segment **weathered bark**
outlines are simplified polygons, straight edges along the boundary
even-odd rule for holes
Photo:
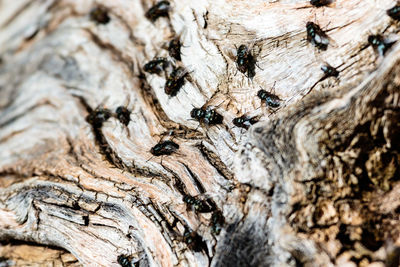
[[[58,266],[56,267],[66,266],[73,267],[82,266],[73,255],[60,249],[40,246],[37,246],[33,244],[15,244],[15,240],[12,244],[7,244],[0,247],[0,266],[30,266],[34,267],[38,266]]]
[[[386,15],[385,11],[394,5],[394,1],[336,1],[327,7],[315,8],[305,1],[173,1],[168,18],[163,17],[152,23],[144,14],[155,3],[148,1],[47,1],[0,1],[0,41],[1,45],[0,90],[0,240],[19,247],[22,242],[34,243],[62,248],[71,253],[85,266],[118,266],[118,256],[125,255],[138,266],[354,266],[396,266],[399,256],[400,237],[399,214],[400,201],[399,194],[400,44],[395,43],[382,57],[367,42],[370,34],[398,34],[399,24]],[[167,76],[144,73],[143,65],[156,56],[168,57],[168,41],[176,37],[182,42],[182,60],[173,63],[190,71],[183,87],[173,98],[163,92]],[[238,71],[235,62],[236,49],[242,44],[249,46],[257,61],[254,78],[250,79]],[[222,125],[207,125],[191,120],[190,110],[203,106],[214,106],[224,118]],[[108,108],[113,114],[120,105],[132,110],[127,127],[113,115],[99,127],[89,116],[97,108]],[[327,31],[331,41],[325,52],[307,42],[306,24],[312,20]],[[161,140],[172,140],[179,145],[178,151],[168,156],[154,157],[149,150]],[[281,100],[279,109],[269,108],[256,97],[260,87],[277,95]],[[187,195],[209,200],[215,211],[202,213],[182,200]],[[260,117],[260,121],[247,131],[233,126],[232,119],[244,114]],[[92,8],[100,6],[108,10],[109,23],[96,23],[89,15]],[[326,63],[339,68],[341,75],[324,79],[320,66]],[[218,234],[211,215],[220,212],[223,216],[222,231]],[[19,261],[3,244],[0,256],[9,261]],[[50,260],[64,253],[53,247],[48,250]],[[191,245],[184,236],[189,231],[199,236]],[[79,265],[69,256],[65,256],[64,264]]]

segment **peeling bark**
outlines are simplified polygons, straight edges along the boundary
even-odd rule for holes
[[[335,1],[327,6],[315,8],[306,1],[173,1],[168,16],[155,17],[146,13],[156,3],[147,1],[34,1],[0,1],[0,241],[9,243],[0,245],[0,264],[12,262],[18,265],[107,266],[118,266],[124,260],[138,266],[398,266],[400,252],[399,199],[400,69],[400,44],[396,42],[389,48],[369,45],[368,37],[377,33],[396,41],[400,24],[385,14],[395,1]],[[326,33],[329,43],[325,51],[307,34],[306,27],[308,21],[316,23]],[[170,62],[153,74],[144,71],[144,65],[156,57],[164,57]],[[248,130],[234,126],[232,120],[243,115],[260,120]],[[163,156],[154,155],[154,146],[168,140],[174,142],[176,151],[166,151]],[[168,52],[171,39],[181,42],[181,58]],[[339,71],[338,77],[329,77],[320,67],[328,64]],[[190,114],[197,107],[210,116],[197,121]],[[119,115],[118,107],[126,107],[130,112],[129,122]],[[237,50],[242,44],[248,49],[238,61]],[[171,81],[173,93],[165,94],[166,81]],[[19,250],[42,256],[20,257]],[[212,115],[214,111],[224,117],[221,124]],[[177,66],[185,69],[181,77],[174,70]],[[262,100],[257,96],[260,89],[267,91]],[[34,243],[51,247],[36,247]]]

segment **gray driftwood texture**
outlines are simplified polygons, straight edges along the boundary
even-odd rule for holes
[[[58,247],[70,252],[83,266],[118,266],[124,259],[133,266],[387,266],[396,266],[399,256],[400,236],[399,212],[400,202],[399,164],[400,130],[400,42],[381,54],[386,46],[382,41],[375,50],[368,42],[368,36],[384,34],[386,43],[397,38],[400,24],[385,14],[396,2],[391,0],[338,0],[324,7],[312,7],[308,1],[172,0],[168,17],[161,17],[153,22],[144,15],[156,3],[151,1],[27,0],[2,0],[0,4],[0,233],[2,262],[17,262],[7,246],[27,243],[27,251],[36,244]],[[223,123],[216,125],[197,122],[190,117],[191,109],[210,106],[223,116]],[[182,88],[173,96],[166,95],[164,86],[174,67],[182,66],[187,73]],[[314,22],[327,34],[328,46],[326,50],[311,43],[306,31],[306,22]],[[245,44],[254,58],[254,70],[244,73],[238,71],[237,48]],[[170,155],[154,156],[149,152],[158,142],[168,140],[175,142],[180,148]],[[155,57],[166,57],[171,63],[158,75],[145,72],[144,65]],[[232,120],[242,115],[255,116],[261,120],[247,130],[233,125]],[[256,96],[260,88],[277,96],[279,107],[272,107]],[[173,59],[168,52],[169,42],[175,38],[181,41],[181,60]],[[114,114],[120,105],[131,111],[127,126]],[[325,77],[320,67],[328,64],[340,71],[339,77]],[[93,113],[109,109],[110,117],[100,124]],[[78,265],[69,254],[62,263]],[[186,201],[188,196],[196,197],[192,205]]]

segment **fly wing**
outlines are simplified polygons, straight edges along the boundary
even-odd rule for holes
[[[222,50],[223,54],[224,54],[234,62],[236,62],[237,58],[237,48],[235,47],[231,47],[227,48],[223,48]]]
[[[320,32],[315,36],[313,41],[317,44],[320,44],[324,46],[328,46],[330,42],[329,38],[328,37],[325,33],[321,32]]]
[[[253,41],[249,46],[249,50],[254,58],[255,59],[261,54],[262,50],[262,45],[261,45],[259,40],[257,41]]]

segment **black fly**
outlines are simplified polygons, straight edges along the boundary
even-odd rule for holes
[[[168,17],[169,15],[170,7],[170,3],[167,1],[161,1],[159,2],[148,10],[145,15],[147,18],[153,22],[154,22],[160,17]]]
[[[130,115],[131,111],[126,108],[127,107],[121,106],[117,108],[115,112],[116,114],[117,119],[123,124],[126,126],[129,124],[130,120]]]
[[[232,122],[235,126],[248,130],[250,126],[258,122],[258,118],[256,117],[249,117],[245,115],[243,115],[239,117],[233,119]]]
[[[106,121],[110,118],[112,114],[110,110],[102,108],[97,108],[91,112],[86,118],[87,122],[88,122],[96,129],[100,129],[105,121]]]
[[[324,73],[324,75],[323,79],[330,77],[338,77],[339,75],[339,71],[335,68],[331,66],[328,64],[327,64],[323,66],[322,65],[321,69]]]
[[[276,95],[266,91],[262,89],[258,91],[257,95],[261,100],[266,102],[266,104],[272,108],[278,108],[280,105],[281,99],[277,96]]]
[[[388,15],[392,18],[396,20],[400,20],[400,6],[399,4],[387,10],[387,15]]]
[[[191,230],[187,228],[186,228],[183,236],[183,240],[187,245],[188,247],[196,252],[204,251],[207,252],[207,246],[206,244],[200,235],[197,234],[197,232]]]
[[[175,96],[184,84],[185,80],[185,78],[188,74],[188,72],[182,67],[176,67],[172,72],[167,79],[164,89],[165,93],[170,96]]]
[[[212,233],[216,234],[217,235],[219,234],[223,226],[224,222],[224,218],[221,212],[219,211],[214,211],[211,218],[211,229]]]
[[[181,43],[179,37],[175,37],[177,38],[172,39],[169,43],[168,49],[169,55],[179,61],[181,61]]]
[[[101,6],[95,8],[93,8],[90,13],[90,19],[100,24],[106,24],[110,21],[110,17],[108,16],[108,12],[106,8]]]
[[[240,45],[238,49],[237,50],[236,63],[238,70],[246,75],[247,75],[247,77],[251,79],[255,76],[255,71],[256,61],[249,48],[245,45]]]
[[[207,125],[212,125],[221,124],[223,120],[223,116],[218,113],[217,112],[217,111],[210,106],[209,107],[195,108],[193,108],[190,114],[192,118],[193,118],[197,120],[201,123],[203,123]]]
[[[123,267],[134,267],[138,266],[137,262],[133,262],[133,257],[124,255],[119,255],[117,258],[117,262]]]
[[[332,3],[334,1],[332,0],[310,0],[310,4],[316,7],[320,7],[328,5]]]
[[[318,48],[322,50],[326,50],[328,46],[329,42],[328,36],[326,34],[318,25],[312,22],[307,22],[306,26],[307,34],[307,40],[317,47]]]
[[[145,64],[143,68],[144,70],[145,71],[152,74],[159,74],[169,66],[169,62],[166,58],[160,57],[159,57],[152,60]]]
[[[208,21],[207,23],[208,17],[208,13],[209,15],[208,9],[205,14],[203,16],[204,21],[204,25],[203,28],[206,29],[208,25]]]
[[[150,153],[154,156],[170,155],[175,152],[179,149],[179,145],[172,141],[168,140],[166,141],[161,141],[153,147],[151,148]]]
[[[395,42],[387,42],[383,36],[378,34],[379,35],[370,35],[368,38],[368,43],[373,46],[376,51],[377,51],[379,55],[383,56],[386,52],[394,43]]]
[[[195,212],[204,213],[205,213],[211,212],[216,209],[215,204],[211,201],[209,199],[207,200],[202,200],[196,197],[193,197],[189,195],[185,195],[182,200],[193,208]]]

